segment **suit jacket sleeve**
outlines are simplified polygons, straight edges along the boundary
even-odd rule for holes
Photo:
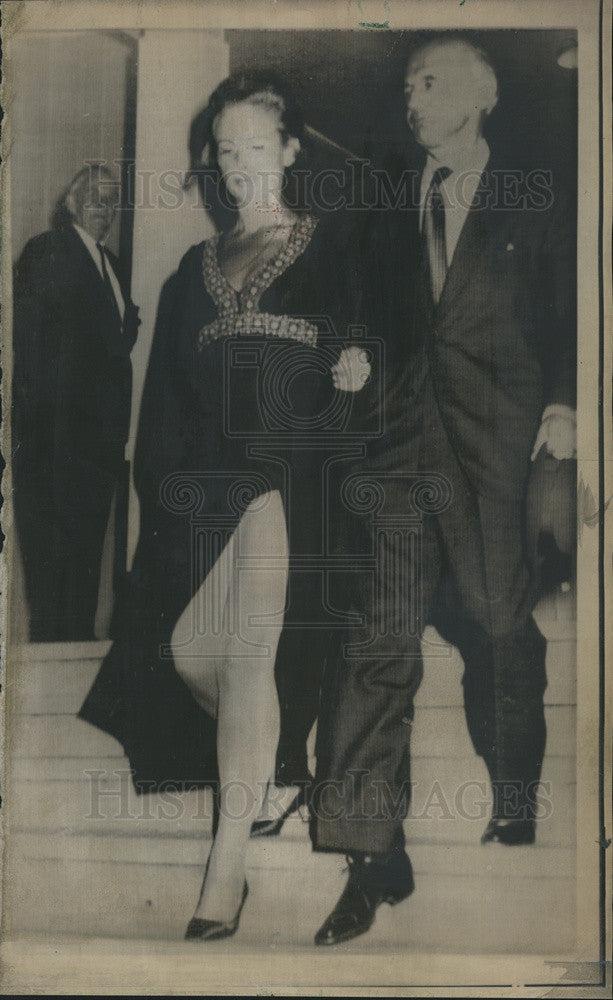
[[[322,301],[326,314],[331,318],[335,340],[326,343],[326,363],[330,365],[337,361],[343,349],[350,346],[362,347],[374,364],[379,358],[373,347],[373,338],[378,333],[370,327],[370,313],[365,300],[371,292],[373,276],[367,273],[370,257],[369,241],[371,232],[363,213],[356,216],[348,212],[339,212],[319,224],[321,231],[319,235],[322,257],[319,263],[320,276],[317,284],[323,290]],[[319,381],[319,410],[343,410],[346,414],[346,430],[355,432],[364,427],[371,405],[369,387],[348,395],[344,390],[334,388],[331,372],[327,372]]]
[[[577,325],[576,215],[574,206],[565,195],[556,193],[553,209],[541,243],[538,273],[541,285],[539,327],[544,333],[541,345],[545,405],[556,403],[576,407]]]
[[[404,377],[413,346],[410,334],[413,316],[412,280],[415,246],[411,236],[410,220],[407,213],[373,210],[355,218],[342,266],[351,280],[347,298],[351,304],[352,322],[364,329],[364,340],[353,341],[364,348],[371,366],[369,380],[363,389],[355,393],[352,410],[351,431],[378,438],[385,423],[386,401],[396,397]]]
[[[15,268],[13,292],[13,467],[18,482],[22,472],[31,474],[34,470],[51,462],[61,329],[57,319],[58,304],[57,287],[54,295],[54,271],[58,268],[46,237],[38,237],[27,244]]]

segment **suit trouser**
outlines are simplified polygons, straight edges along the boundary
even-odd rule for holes
[[[76,517],[67,524],[64,518],[59,518],[56,528],[58,580],[57,603],[57,631],[64,633],[57,637],[66,641],[79,639],[84,640],[94,638],[94,629],[99,590],[101,564],[105,537],[112,499],[112,494],[103,510],[98,510],[88,518]]]
[[[322,850],[385,853],[404,844],[402,822],[410,805],[410,736],[414,710],[412,704],[422,676],[420,635],[424,624],[423,610],[430,602],[434,582],[427,573],[422,576],[416,567],[432,560],[420,549],[423,541],[421,529],[403,526],[402,519],[407,510],[407,489],[385,483],[385,516],[391,520],[377,524],[368,514],[355,519],[352,537],[356,569],[346,572],[343,582],[348,599],[345,609],[359,623],[349,629],[325,675],[318,723],[317,764],[311,833],[316,848]],[[359,567],[360,556],[370,556],[370,565]]]
[[[458,544],[458,528],[454,515],[440,517],[435,528],[439,541],[439,583],[430,618],[442,636],[458,648],[464,663],[463,688],[466,719],[473,746],[486,763],[494,794],[494,814],[511,818],[530,818],[533,814],[534,794],[540,775],[546,740],[543,694],[546,686],[545,660],[546,643],[531,614],[534,590],[521,559],[521,535],[518,509],[480,501],[481,517],[474,525],[482,525],[493,518],[508,540],[514,538],[517,544],[516,555],[512,559],[507,546],[490,545],[484,552],[486,567],[485,577],[472,574]]]
[[[285,624],[280,637],[275,665],[275,674],[280,706],[280,733],[276,763],[276,782],[282,785],[298,785],[311,780],[307,757],[307,741],[318,713],[322,676],[331,648],[330,632],[327,628],[295,625]],[[321,603],[321,587],[316,595],[304,594],[306,614],[311,606],[317,607],[317,597]]]
[[[422,675],[420,638],[426,621],[432,619],[446,638],[458,646],[465,663],[463,683],[467,723],[476,752],[484,758],[493,784],[495,813],[515,818],[530,816],[534,787],[539,780],[546,738],[543,704],[546,644],[531,615],[536,591],[522,557],[521,497],[475,496],[440,423],[426,453],[435,456],[435,470],[447,478],[453,498],[445,511],[426,517],[421,536],[421,554],[405,547],[398,532],[380,535],[374,580],[361,573],[352,574],[350,610],[361,615],[364,625],[351,633],[353,646],[371,638],[363,657],[354,657],[346,643],[325,680],[319,719],[317,789],[312,830],[315,846],[323,850],[385,852],[402,840],[402,823],[410,803],[409,735],[414,696]],[[373,523],[363,518],[359,529],[374,542]],[[401,491],[391,508],[406,511],[407,497]],[[406,605],[412,610],[411,628],[403,628],[402,615]]]
[[[525,440],[525,476],[514,473],[509,449],[509,474],[503,482],[488,469],[465,471],[429,386],[426,395],[423,452],[449,480],[454,500],[427,527],[438,543],[431,550],[435,558],[431,571],[439,582],[430,617],[444,638],[458,647],[464,662],[463,690],[467,724],[475,750],[485,760],[494,792],[493,814],[510,818],[532,818],[535,787],[539,781],[546,740],[543,695],[546,685],[545,661],[546,643],[531,614],[538,595],[538,580],[529,572],[524,555],[524,495],[532,440]]]
[[[14,473],[15,486],[14,493],[15,516],[29,615],[29,639],[34,642],[55,640],[56,634],[56,619],[55,594],[57,583],[57,569],[55,556],[54,507],[51,488],[52,480],[50,476],[26,474],[16,466]]]
[[[52,495],[51,478],[47,488],[25,482],[16,492],[17,519],[30,617],[30,641],[74,641],[92,639],[98,600],[100,571],[104,541],[115,483],[109,475],[94,504],[87,505],[77,484],[69,499],[62,503]]]

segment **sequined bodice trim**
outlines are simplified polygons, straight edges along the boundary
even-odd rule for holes
[[[276,256],[264,264],[249,277],[243,289],[238,293],[228,282],[220,268],[217,255],[219,235],[205,241],[202,259],[202,270],[205,286],[218,310],[218,317],[199,331],[197,341],[200,350],[210,341],[230,336],[258,335],[294,339],[312,346],[317,344],[317,327],[303,318],[259,312],[259,304],[261,296],[281,274],[291,266],[307,247],[317,224],[317,220],[305,216],[295,224],[287,241]]]

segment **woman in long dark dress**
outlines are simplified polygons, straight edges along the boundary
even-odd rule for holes
[[[338,251],[322,225],[285,207],[282,196],[284,174],[300,151],[301,121],[289,91],[268,76],[230,77],[212,94],[207,111],[206,151],[236,209],[233,227],[189,250],[182,260],[150,364],[135,476],[141,504],[141,529],[120,633],[80,713],[81,717],[116,735],[131,761],[138,790],[152,790],[167,781],[183,786],[218,781],[218,822],[200,897],[186,936],[207,940],[234,934],[247,892],[246,851],[250,829],[273,779],[280,728],[279,699],[275,682],[275,657],[288,609],[313,599],[312,585],[301,593],[301,575],[289,576],[296,558],[317,556],[322,537],[318,439],[322,432],[339,433],[348,422],[351,397],[362,382],[356,347],[331,346],[350,321],[351,275],[339,270]],[[321,666],[304,651],[304,671],[313,671],[317,683]],[[302,621],[309,622],[311,609],[302,608]]]

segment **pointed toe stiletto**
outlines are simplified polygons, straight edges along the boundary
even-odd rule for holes
[[[279,817],[273,820],[257,820],[252,823],[250,835],[253,838],[265,836],[275,836],[279,834],[286,820],[295,812],[303,806],[309,806],[309,787],[304,787],[299,790],[293,800]]]
[[[249,891],[248,885],[245,880],[241,902],[235,916],[231,921],[219,921],[194,917],[189,922],[185,935],[185,940],[193,940],[208,941],[219,940],[234,935],[237,931],[242,910]]]

